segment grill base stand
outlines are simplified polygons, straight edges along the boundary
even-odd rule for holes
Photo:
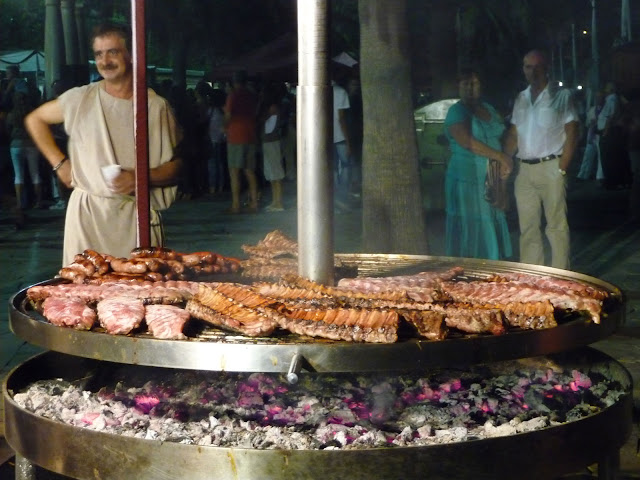
[[[598,462],[598,480],[615,480],[618,478],[620,459],[619,452],[607,456]],[[37,480],[36,467],[33,463],[16,453],[15,460],[15,480]]]
[[[596,414],[575,421],[522,434],[424,447],[401,447],[338,451],[316,450],[259,450],[235,448],[205,447],[123,437],[65,425],[30,413],[17,405],[11,392],[21,391],[36,380],[66,377],[70,381],[84,377],[98,366],[102,369],[109,368],[107,363],[48,352],[33,358],[14,369],[5,381],[4,390],[6,439],[18,456],[19,480],[34,480],[31,462],[46,470],[81,480],[135,478],[139,480],[158,480],[160,471],[163,479],[209,480],[213,471],[219,480],[251,480],[260,472],[260,478],[275,480],[313,480],[344,477],[354,480],[386,480],[401,478],[495,480],[512,479],[515,470],[521,480],[550,479],[580,471],[590,465],[599,463],[599,479],[614,480],[618,470],[620,450],[631,435],[633,401],[630,393],[623,394],[614,404]],[[583,348],[552,359],[567,368],[602,368],[628,392],[632,389],[628,370],[609,356],[590,348]]]
[[[15,454],[15,480],[37,480],[36,475],[36,470],[35,465],[28,460],[20,454]]]

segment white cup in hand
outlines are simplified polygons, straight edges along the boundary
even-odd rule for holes
[[[113,180],[118,177],[121,172],[121,165],[109,165],[101,167],[102,175],[106,182],[110,190],[113,190],[112,185]]]

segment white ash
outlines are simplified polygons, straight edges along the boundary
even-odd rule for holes
[[[440,370],[427,376],[411,375],[390,376],[380,375],[322,374],[304,375],[298,384],[290,385],[278,374],[241,374],[183,371],[121,366],[104,375],[104,369],[94,379],[90,375],[75,383],[61,380],[43,380],[33,383],[27,390],[13,395],[20,407],[41,416],[70,425],[107,433],[150,440],[209,446],[260,449],[357,449],[392,446],[424,446],[512,435],[579,419],[596,413],[615,402],[626,392],[618,383],[597,372],[591,377],[582,372],[551,367],[506,370],[497,375],[481,368],[470,371]],[[90,382],[100,383],[100,388],[90,388]]]

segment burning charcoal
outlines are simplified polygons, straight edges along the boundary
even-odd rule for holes
[[[135,397],[134,401],[137,408],[144,413],[149,413],[154,407],[160,403],[160,401],[157,397],[153,396],[143,395],[139,395]]]
[[[563,371],[556,367],[521,371],[509,367],[510,374],[493,374],[489,368],[479,367],[467,372],[441,370],[429,375],[381,375],[321,374],[303,377],[297,385],[288,385],[280,374],[246,374],[179,371],[167,375],[166,370],[118,368],[93,375],[105,382],[99,388],[96,381],[90,380],[78,385],[49,380],[35,383],[25,391],[15,394],[14,401],[28,410],[56,421],[113,434],[158,441],[221,447],[274,449],[349,449],[450,443],[533,430],[545,427],[561,418],[569,421],[599,412],[610,400],[626,393],[616,382],[597,375],[599,381],[583,372]],[[560,406],[560,413],[549,410]]]

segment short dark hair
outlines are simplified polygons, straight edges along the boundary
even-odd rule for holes
[[[474,76],[476,76],[482,83],[482,75],[478,69],[473,67],[461,67],[458,73],[457,78],[458,83],[465,80],[468,80]]]
[[[535,55],[541,58],[544,66],[547,70],[550,66],[550,59],[549,54],[546,50],[538,48],[536,48],[529,51],[525,54],[524,58]]]
[[[93,44],[94,40],[99,37],[103,37],[109,35],[116,35],[125,40],[125,45],[130,54],[132,51],[132,35],[130,27],[125,24],[121,24],[113,22],[105,22],[94,26],[92,33],[90,43]]]

